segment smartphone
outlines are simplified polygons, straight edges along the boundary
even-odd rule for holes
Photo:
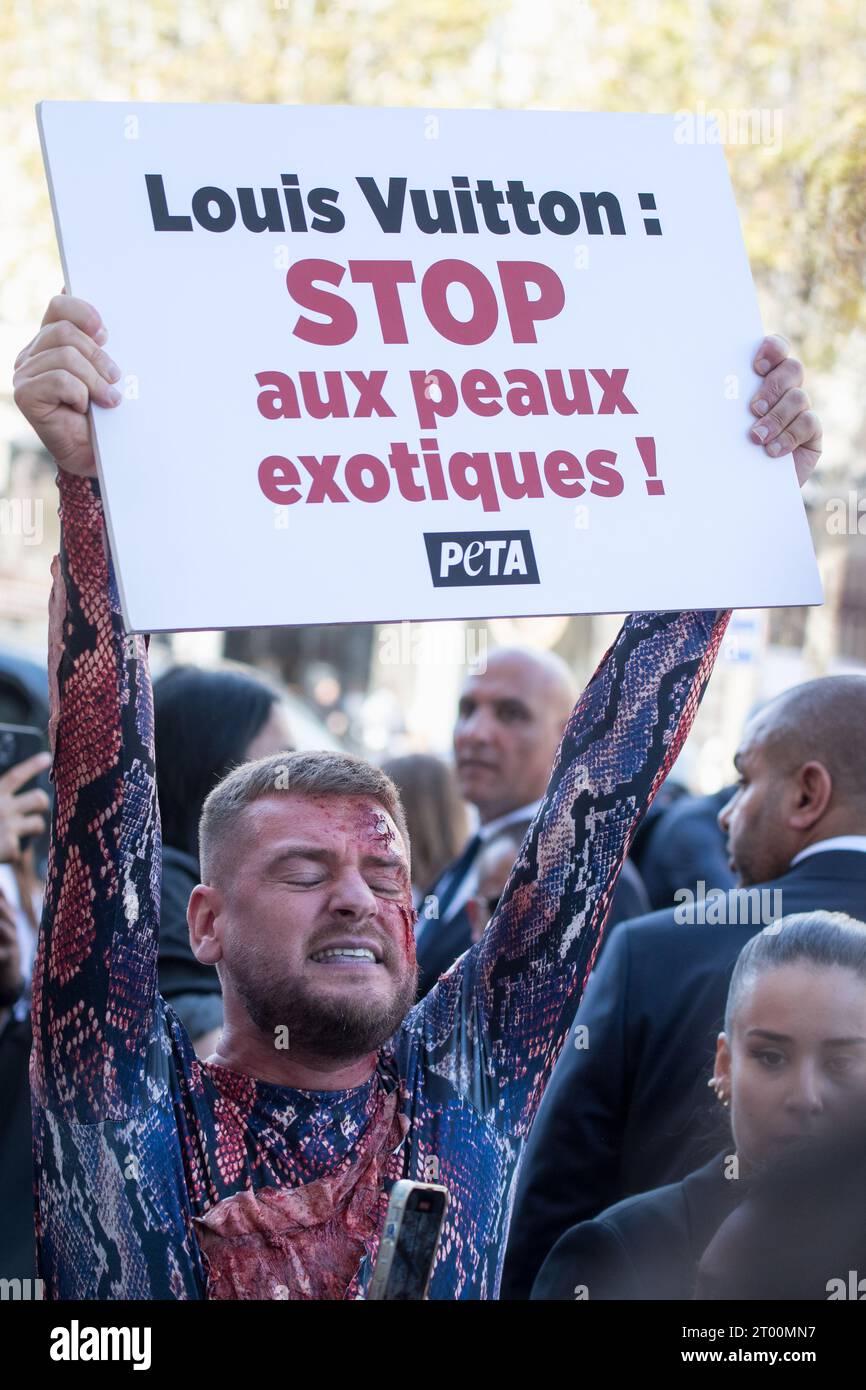
[[[46,740],[39,729],[31,726],[22,726],[0,723],[0,776],[11,768],[46,748]],[[38,782],[34,777],[23,790],[28,790]]]
[[[36,727],[0,723],[0,775],[37,753],[45,751],[48,743],[43,733]],[[51,786],[47,771],[30,779],[19,791],[24,792],[39,787],[50,795]],[[34,837],[28,836],[21,840],[21,849],[25,850]]]
[[[419,1301],[425,1298],[438,1246],[441,1229],[448,1201],[448,1194],[445,1186],[402,1180],[394,1184],[390,1197],[376,1264],[367,1295],[367,1300]]]

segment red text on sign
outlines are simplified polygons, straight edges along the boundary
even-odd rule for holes
[[[464,260],[446,259],[435,262],[424,272],[420,284],[420,298],[426,317],[436,332],[448,341],[463,345],[475,345],[491,339],[500,319],[499,297],[492,283],[481,269]],[[336,346],[349,342],[357,332],[358,318],[352,302],[334,292],[346,276],[346,266],[327,260],[311,258],[293,263],[285,279],[290,297],[302,309],[323,316],[319,321],[301,313],[292,329],[293,335],[318,346]],[[565,290],[557,273],[546,264],[529,261],[498,261],[499,290],[513,343],[537,343],[536,324],[556,317],[565,306]],[[349,277],[353,284],[369,284],[383,344],[407,344],[408,339],[400,287],[417,282],[411,261],[348,261]],[[463,287],[471,308],[469,318],[456,318],[449,303],[449,290],[455,285]]]

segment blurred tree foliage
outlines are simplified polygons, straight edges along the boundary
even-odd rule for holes
[[[764,303],[813,366],[830,367],[850,330],[864,326],[866,241],[866,23],[856,0],[620,0],[334,0],[63,0],[5,0],[0,12],[0,135],[5,201],[0,288],[0,316],[16,318],[22,306],[19,276],[34,278],[34,258],[53,254],[53,238],[32,105],[41,98],[126,100],[243,101],[445,106],[501,105],[583,109],[764,113],[775,131],[770,143],[736,139],[726,147],[750,257]],[[11,284],[19,287],[13,313],[7,300]]]
[[[4,0],[0,8],[0,177],[5,191],[0,206],[0,320],[31,323],[44,306],[46,277],[58,263],[33,106],[41,99],[88,100],[269,102],[404,105],[431,104],[431,93],[441,92],[443,105],[460,105],[459,75],[485,37],[498,0],[286,0],[62,0]]]
[[[521,99],[527,104],[582,109],[722,113],[727,155],[753,272],[764,302],[766,322],[782,325],[812,369],[831,366],[851,330],[866,327],[866,17],[856,0],[614,0],[592,5],[580,0],[553,0],[551,11],[522,0],[511,11],[527,16],[518,58],[504,56],[500,100],[509,105],[508,86],[522,79]],[[769,137],[764,144],[746,137],[762,128]],[[505,39],[503,54],[514,54],[517,45]]]

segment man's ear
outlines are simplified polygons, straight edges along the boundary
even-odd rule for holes
[[[794,804],[789,813],[788,822],[792,829],[808,832],[825,814],[832,798],[832,778],[825,765],[817,760],[812,760],[802,765],[795,774]]]
[[[224,905],[221,895],[214,886],[199,884],[194,888],[189,901],[187,912],[190,942],[194,954],[201,963],[215,965],[223,958],[219,931],[216,924]]]

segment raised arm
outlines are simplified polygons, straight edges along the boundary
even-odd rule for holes
[[[481,941],[456,964],[422,1005],[424,1044],[440,1070],[452,1070],[452,1080],[476,1106],[516,1134],[526,1133],[571,1023],[600,941],[616,881],[636,829],[688,736],[727,624],[729,612],[637,614],[628,618],[575,707],[561,743],[544,801],[525,839],[496,912]]]
[[[688,734],[730,616],[728,612],[639,614],[628,619],[599,666],[569,721],[543,804],[526,837],[498,909],[481,942],[457,963],[412,1015],[410,1024],[432,1070],[515,1135],[525,1135],[564,1040],[598,947],[618,874],[638,825]],[[783,338],[770,334],[758,345],[752,364],[758,378],[751,400],[750,438],[777,467],[790,467],[789,453],[801,486],[813,472],[821,452],[822,429],[802,386],[804,371]]]
[[[91,400],[109,405],[110,365],[97,344],[99,316],[81,301],[58,296],[51,304],[41,331],[16,363],[16,400],[58,461],[62,544],[54,566],[50,614],[49,663],[55,803],[44,910],[33,984],[34,1049],[31,1072],[36,1101],[85,1123],[121,1118],[144,1099],[145,1064],[155,1005],[160,852],[154,772],[151,691],[144,638],[125,636],[106,539],[102,505],[93,469],[85,412]]]

